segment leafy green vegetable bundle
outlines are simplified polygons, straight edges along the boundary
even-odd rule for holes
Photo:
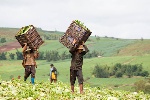
[[[18,33],[17,32],[16,37],[17,35],[21,35],[27,33],[27,31],[28,31],[34,27],[31,25],[28,26],[22,27]]]
[[[59,81],[58,82],[54,84],[50,84],[49,81],[40,82],[36,81],[35,85],[32,85],[32,84],[28,82],[24,82],[23,80],[14,80],[12,81],[2,81],[0,87],[0,100],[150,100],[150,96],[149,94],[145,94],[142,92],[132,92],[120,90],[116,91],[118,90],[109,89],[101,87],[96,88],[96,87],[93,88],[86,85],[84,87],[84,94],[80,94],[79,91],[79,87],[77,86],[75,86],[75,92],[73,95],[70,90],[70,86],[67,84],[63,83]]]

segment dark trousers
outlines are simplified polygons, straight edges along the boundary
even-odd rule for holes
[[[24,79],[26,80],[29,76],[31,73],[31,78],[35,78],[35,72],[36,74],[35,66],[33,65],[26,65],[25,68],[25,72]]]
[[[82,70],[80,69],[81,70],[76,70],[70,69],[70,81],[71,85],[74,85],[76,80],[76,76],[78,78],[78,82],[79,84],[83,84],[83,79]]]

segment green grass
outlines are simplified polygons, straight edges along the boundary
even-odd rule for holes
[[[103,53],[103,56],[110,56],[116,54],[117,54],[118,51],[124,47],[135,42],[135,40],[128,40],[120,39],[118,40],[110,38],[102,38],[98,41],[94,39],[93,38],[94,42],[93,45],[92,43],[89,49],[92,51],[95,50],[100,50],[98,51]]]
[[[144,78],[97,78],[93,77],[92,73],[93,69],[96,64],[104,66],[112,66],[117,63],[122,63],[122,64],[126,63],[131,64],[139,64],[143,63],[143,67],[145,71],[146,70],[150,72],[150,66],[149,68],[150,62],[147,61],[150,59],[150,56],[127,56],[125,57],[121,56],[117,56],[115,57],[106,57],[98,58],[84,59],[83,70],[83,75],[85,80],[89,78],[90,78],[89,80],[85,81],[85,84],[89,84],[91,86],[103,86],[112,87],[118,89],[120,88],[116,87],[113,86],[117,85],[122,87],[119,89],[122,89],[123,87],[121,86],[127,85],[133,84],[133,83],[142,79]],[[70,79],[70,71],[69,73],[70,67],[70,59],[67,60],[54,62],[48,62],[44,60],[37,60],[37,63],[38,67],[36,70],[36,80],[42,81],[49,81],[49,76],[48,76],[50,69],[50,64],[53,63],[57,69],[59,73],[58,78],[58,80],[63,81],[61,82],[69,83]],[[16,79],[18,75],[21,75],[22,80],[23,79],[24,73],[24,69],[21,64],[22,61],[20,59],[19,61],[15,60],[12,60],[8,61],[0,61],[0,73],[2,80],[9,80],[11,75],[13,75]],[[30,81],[30,78],[28,78],[28,81]],[[78,82],[79,81],[76,81],[76,85]],[[124,89],[126,89],[126,87],[124,87]]]

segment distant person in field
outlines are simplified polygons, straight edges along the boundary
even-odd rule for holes
[[[83,92],[83,77],[82,70],[83,60],[83,56],[89,51],[86,45],[84,45],[84,42],[80,45],[79,46],[76,50],[71,49],[68,51],[72,54],[71,59],[72,57],[70,71],[70,76],[71,90],[73,94],[74,92],[74,86],[76,79],[77,76],[80,90],[80,94],[84,93]],[[74,47],[75,45],[76,40],[74,38],[73,43]]]
[[[50,69],[50,81],[52,84],[53,80],[55,84],[57,81],[57,70],[52,63],[51,65],[50,63],[51,68]]]
[[[25,82],[31,73],[31,83],[34,84],[35,75],[36,71],[35,66],[37,69],[37,66],[35,60],[37,57],[38,59],[39,54],[37,50],[38,49],[30,49],[28,45],[27,47],[27,43],[25,43],[22,51],[23,53],[23,63],[22,64],[25,69],[25,71],[24,80]]]

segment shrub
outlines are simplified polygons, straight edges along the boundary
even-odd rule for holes
[[[143,71],[139,74],[144,77],[148,77],[149,75],[148,71]]]
[[[117,73],[116,71],[115,77],[117,77],[118,78],[123,76],[123,73],[119,71]]]
[[[1,43],[2,43],[6,42],[6,38],[1,38]]]
[[[108,78],[109,77],[109,73],[107,69],[108,68],[103,68],[98,65],[97,64],[94,68],[93,72],[91,73],[97,78]]]
[[[149,93],[150,95],[150,83],[149,79],[144,79],[146,80],[141,80],[139,81],[134,83],[134,87],[136,91],[143,91],[145,93]]]

